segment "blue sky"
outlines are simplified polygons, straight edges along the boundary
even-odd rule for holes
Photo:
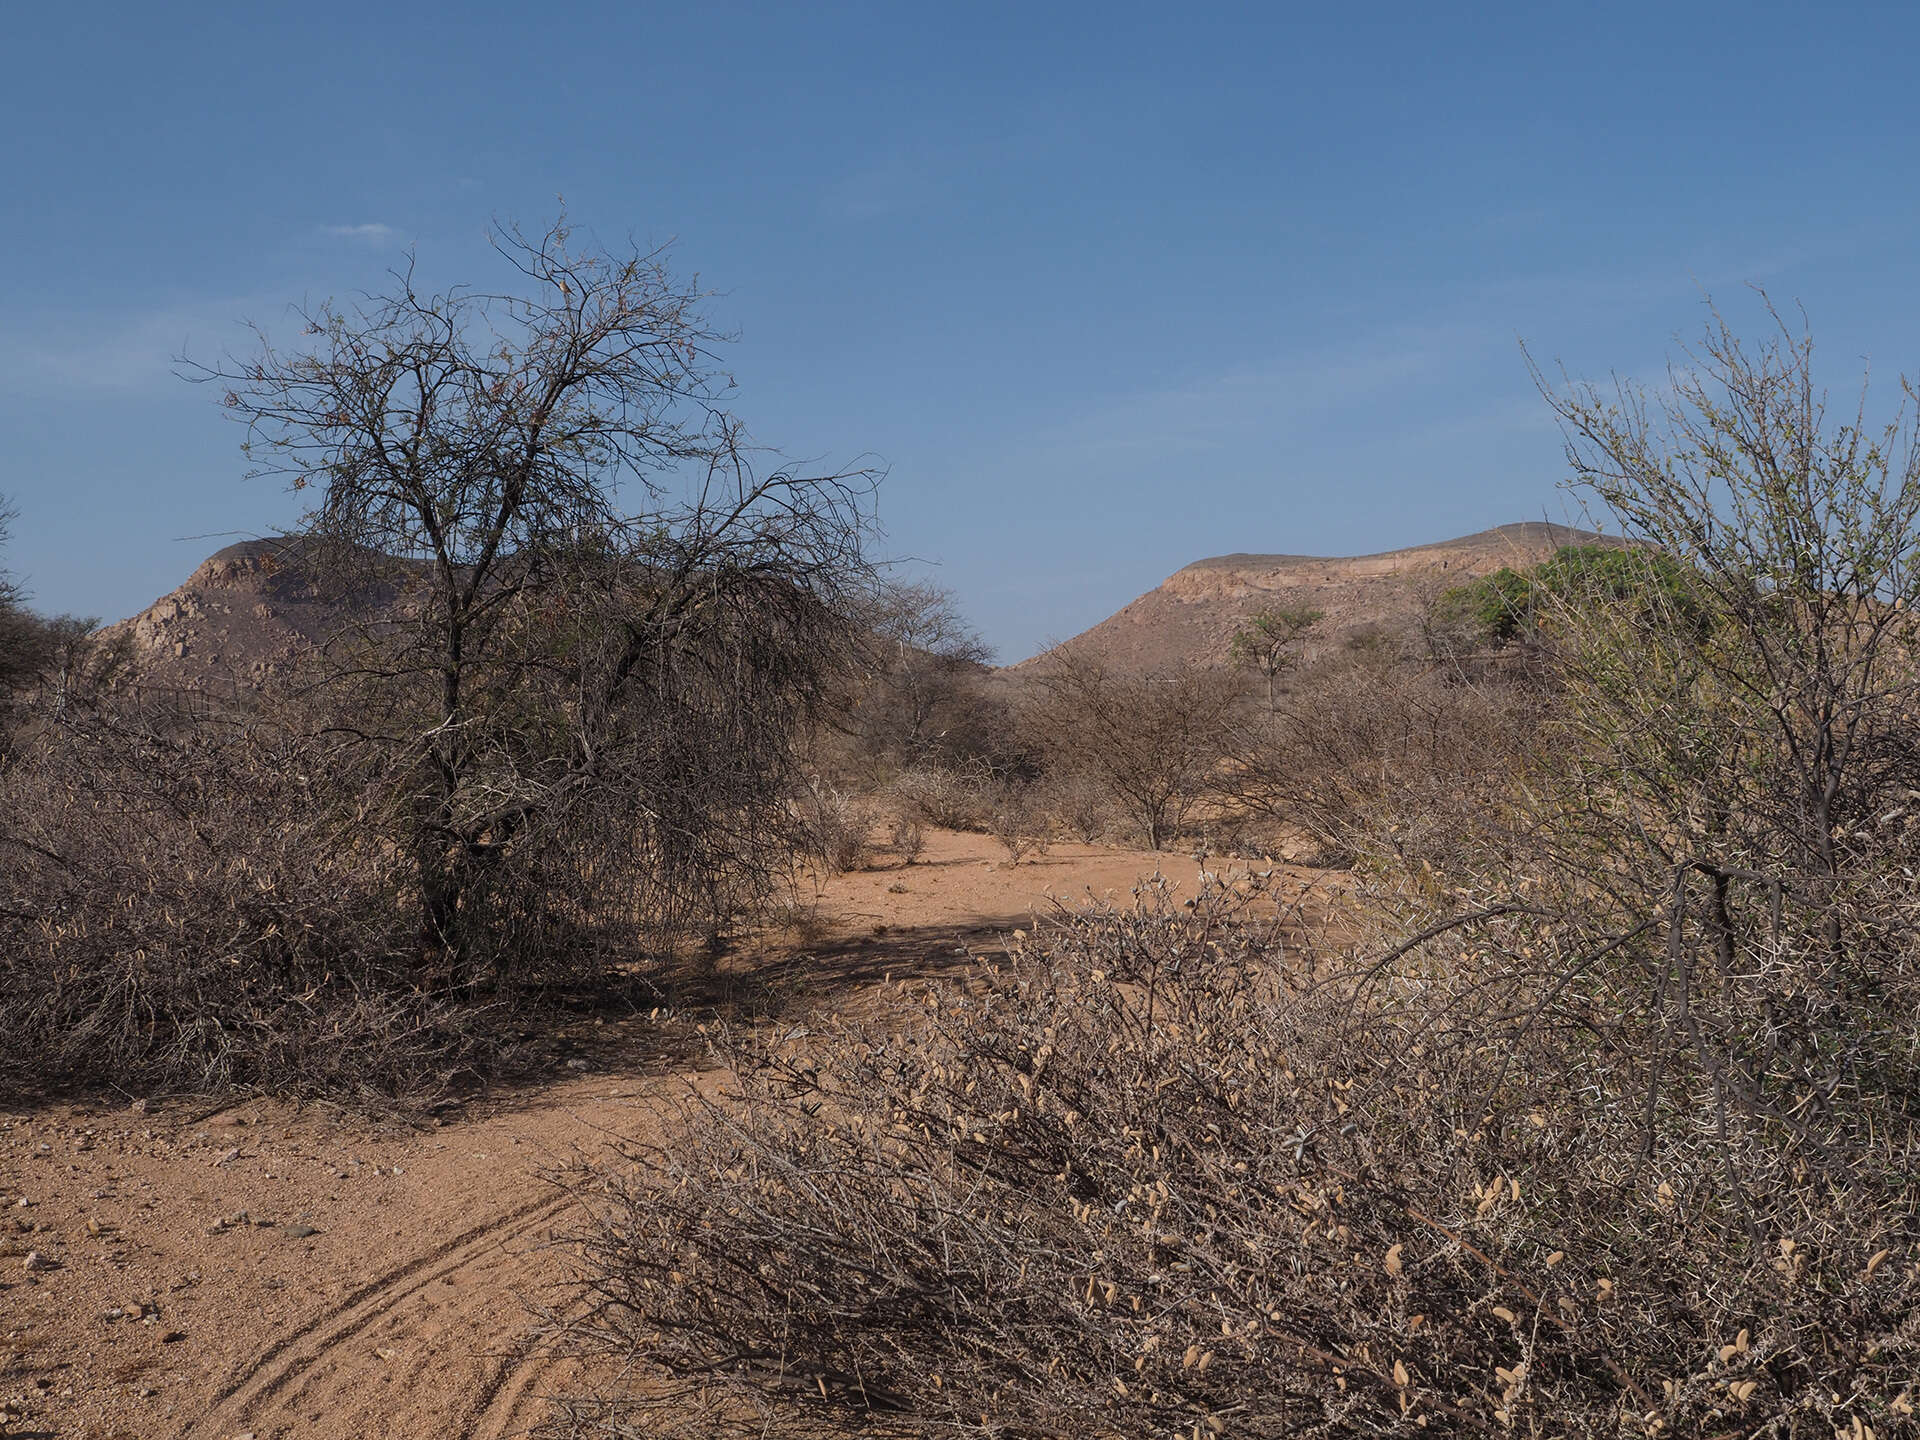
[[[1907,5],[892,5],[496,5],[13,6],[6,14],[0,162],[0,487],[22,511],[9,557],[43,608],[119,618],[170,588],[220,543],[284,526],[297,507],[269,484],[243,482],[237,430],[169,362],[239,344],[243,317],[284,333],[286,302],[372,287],[409,246],[431,282],[488,278],[484,231],[494,217],[542,224],[561,194],[582,230],[675,243],[678,267],[716,289],[743,414],[761,441],[808,458],[883,457],[888,551],[928,564],[1007,661],[1086,627],[1190,560],[1233,550],[1360,553],[1566,512],[1559,442],[1517,347],[1582,374],[1657,375],[1675,339],[1696,333],[1706,290],[1750,326],[1749,281],[1806,306],[1835,384],[1920,367],[1915,245],[1920,171],[1920,8]]]

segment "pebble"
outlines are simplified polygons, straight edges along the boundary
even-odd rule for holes
[[[316,1228],[303,1224],[296,1224],[282,1228],[282,1234],[289,1238],[300,1239],[311,1237],[320,1233]]]
[[[57,1262],[53,1260],[36,1250],[29,1250],[22,1262],[23,1268],[30,1272],[43,1272],[57,1268]]]

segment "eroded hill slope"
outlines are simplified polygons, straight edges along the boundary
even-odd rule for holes
[[[1398,641],[1415,631],[1425,607],[1441,590],[1503,567],[1538,564],[1564,545],[1592,543],[1602,538],[1585,530],[1540,521],[1505,525],[1452,540],[1357,557],[1327,557],[1242,553],[1209,558],[1190,564],[1107,619],[1065,642],[1065,646],[1128,670],[1152,670],[1185,663],[1224,664],[1233,633],[1251,615],[1263,609],[1304,606],[1324,612],[1311,644],[1322,648],[1346,643],[1375,629]],[[1045,654],[1020,663],[1023,668],[1043,662]]]

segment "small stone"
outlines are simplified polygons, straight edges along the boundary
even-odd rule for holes
[[[132,1101],[128,1107],[131,1113],[142,1115],[149,1113],[151,1103],[145,1098],[139,1098]]]
[[[188,1338],[185,1333],[177,1330],[164,1333],[161,1337],[161,1344],[172,1344],[184,1341]]]
[[[23,1268],[30,1272],[43,1272],[58,1268],[58,1262],[48,1257],[38,1250],[30,1250],[25,1256],[22,1262]]]
[[[32,1203],[27,1197],[21,1196],[15,1202],[15,1207],[23,1209],[30,1207]]]
[[[283,1228],[282,1233],[285,1237],[296,1239],[304,1239],[321,1233],[315,1228],[304,1224],[294,1224]]]
[[[577,1071],[586,1071],[589,1067],[589,1062],[583,1059],[576,1059],[566,1060],[566,1068]]]
[[[86,1229],[90,1235],[97,1237],[106,1233],[108,1227],[96,1218],[90,1218],[86,1223]]]

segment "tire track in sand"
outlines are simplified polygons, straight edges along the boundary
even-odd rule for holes
[[[524,1254],[507,1248],[560,1215],[572,1201],[564,1196],[527,1202],[496,1215],[372,1280],[286,1334],[250,1361],[216,1392],[207,1410],[185,1430],[183,1440],[214,1440],[263,1426],[278,1413],[291,1421],[291,1406],[300,1402],[328,1404],[309,1393],[331,1359],[386,1319],[398,1324],[400,1308],[438,1282],[456,1283],[463,1272],[500,1265],[526,1265]],[[462,1409],[492,1417],[508,1390],[516,1399],[526,1383],[513,1384],[528,1357],[519,1350],[479,1357],[492,1372],[466,1390]],[[422,1355],[411,1379],[443,1378],[451,1354]],[[434,1434],[472,1433],[472,1426],[457,1426],[448,1410],[435,1406],[443,1428],[407,1433]],[[394,1403],[420,1387],[415,1383],[384,1392],[381,1408],[398,1420]],[[510,1294],[510,1286],[469,1287],[479,1299],[496,1301]],[[471,1360],[481,1348],[466,1330],[461,1358]],[[341,1370],[345,1382],[365,1381],[364,1364]],[[405,1345],[411,1332],[399,1328],[387,1337]]]

